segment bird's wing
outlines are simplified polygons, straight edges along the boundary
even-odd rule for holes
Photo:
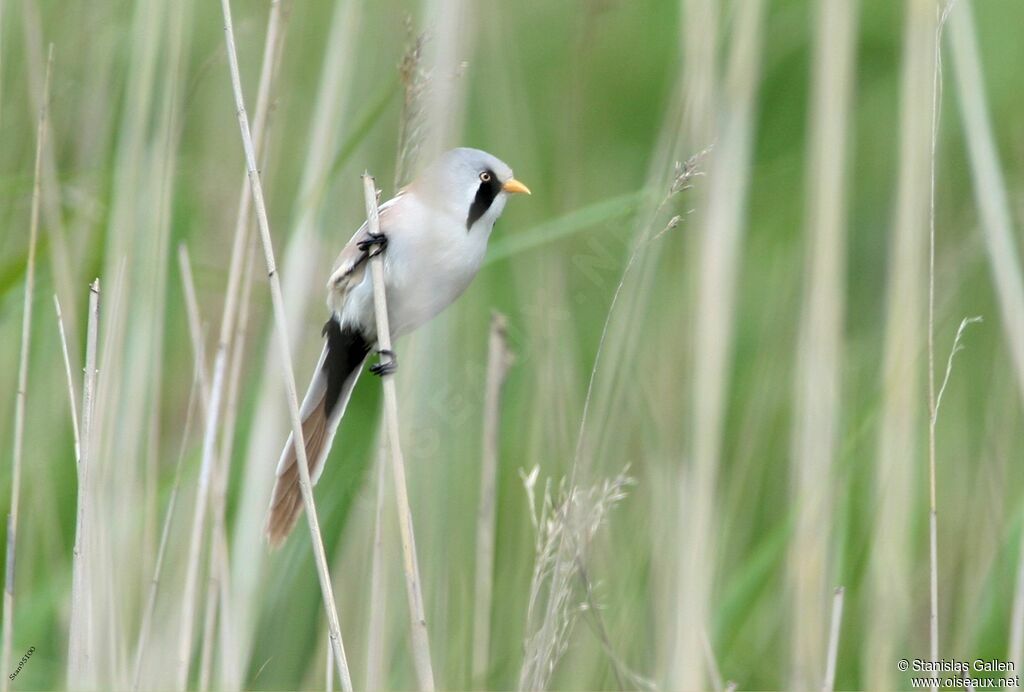
[[[367,264],[368,253],[360,248],[359,244],[369,237],[368,223],[364,222],[341,251],[335,263],[335,268],[330,277],[327,285],[331,306],[342,306],[351,288],[357,285],[362,281]],[[382,229],[389,225],[390,218],[396,214],[396,204],[402,197],[402,192],[379,207],[379,216]]]

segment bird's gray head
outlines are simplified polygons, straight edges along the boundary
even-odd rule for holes
[[[456,148],[443,154],[423,171],[411,186],[427,203],[455,216],[464,221],[468,232],[480,225],[488,231],[501,214],[509,194],[522,193],[530,194],[529,189],[513,177],[512,169],[502,161],[490,154],[481,150],[469,148]]]

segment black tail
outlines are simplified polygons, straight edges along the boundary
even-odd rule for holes
[[[359,331],[350,327],[342,329],[335,315],[325,323],[321,334],[326,337],[326,352],[322,368],[326,381],[326,390],[324,398],[325,416],[330,419],[349,375],[362,364],[370,350],[370,346]]]

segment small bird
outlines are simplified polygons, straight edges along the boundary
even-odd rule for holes
[[[369,352],[378,349],[372,280],[368,259],[382,251],[391,338],[409,333],[437,315],[463,293],[480,268],[493,226],[503,211],[509,195],[531,191],[514,177],[511,168],[493,155],[477,149],[456,148],[440,156],[411,183],[379,207],[380,235],[371,235],[365,222],[343,248],[327,284],[327,304],[331,314],[321,333],[326,342],[300,410],[311,484],[318,482],[337,428]],[[290,434],[278,463],[266,530],[270,546],[280,546],[292,529],[303,509],[293,438]],[[369,368],[372,373],[382,377],[395,369],[394,353],[388,361]]]

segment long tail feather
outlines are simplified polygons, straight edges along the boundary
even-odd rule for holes
[[[337,429],[370,348],[364,337],[356,329],[342,328],[334,316],[324,327],[326,342],[315,372],[300,409],[303,433],[311,483],[315,485],[321,475]],[[271,499],[266,529],[267,539],[272,548],[279,546],[290,533],[302,512],[303,506],[293,435],[290,434],[281,455],[277,469],[277,478]]]

